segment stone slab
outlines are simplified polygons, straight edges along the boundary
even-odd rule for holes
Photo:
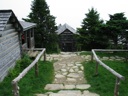
[[[48,95],[42,94],[34,94],[37,96],[46,96]]]
[[[75,89],[75,85],[64,85],[65,89]]]
[[[86,94],[86,93],[82,95],[84,96],[101,96],[95,93],[90,93]]]
[[[47,90],[59,90],[64,89],[64,88],[63,84],[47,84],[44,89]]]
[[[67,80],[65,81],[72,82],[76,82],[76,79],[72,78],[67,78]]]
[[[81,96],[82,94],[83,93],[79,90],[62,90],[57,93],[62,93],[66,95],[64,96]]]
[[[76,85],[76,89],[87,89],[91,87],[91,85],[87,84],[79,84],[81,85]]]
[[[75,78],[79,78],[80,77],[78,73],[69,73],[71,74],[67,75],[68,77]]]
[[[60,74],[55,75],[56,78],[65,78],[65,76]]]

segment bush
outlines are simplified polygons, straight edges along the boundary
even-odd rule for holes
[[[21,72],[28,66],[29,66],[30,63],[31,65],[32,60],[30,59],[28,55],[24,54],[22,58],[16,61],[16,65],[15,68],[9,70],[9,77],[15,77]]]

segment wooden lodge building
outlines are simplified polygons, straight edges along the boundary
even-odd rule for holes
[[[63,24],[65,25],[60,26],[62,25],[58,26],[58,30],[56,31],[59,37],[59,46],[61,50],[62,51],[67,52],[71,52],[76,51],[76,41],[74,37],[74,34],[76,34],[76,30],[72,28],[72,27],[67,24]]]
[[[24,48],[34,48],[34,29],[36,26],[36,24],[34,23],[25,22],[21,21],[20,23],[15,15],[12,10],[0,10],[0,80],[1,82],[8,73],[8,70],[14,66],[17,59],[19,59],[21,56],[21,54]]]

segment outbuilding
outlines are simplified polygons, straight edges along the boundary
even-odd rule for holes
[[[67,24],[65,24],[61,26],[61,25],[58,26],[58,30],[56,31],[59,37],[59,46],[61,50],[61,51],[68,52],[72,52],[76,51],[76,40],[74,35],[76,34],[76,30]]]
[[[0,10],[0,80],[1,82],[8,73],[8,70],[13,67],[15,66],[15,64],[16,60],[20,58],[22,53],[25,48],[34,48],[34,43],[35,45],[34,38],[34,29],[36,26],[36,24],[34,23],[32,23],[20,21],[19,22],[13,11],[11,10]]]

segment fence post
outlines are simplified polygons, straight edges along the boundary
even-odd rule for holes
[[[44,61],[46,61],[46,49],[44,52]]]
[[[118,93],[120,83],[120,79],[117,77],[116,76],[116,80],[114,92],[114,96],[119,96],[119,91]]]
[[[38,61],[35,65],[35,76],[38,77],[39,73],[38,65]]]
[[[12,80],[13,93],[14,96],[20,96],[19,93],[19,88],[17,82],[13,82]]]
[[[93,63],[93,52],[91,55],[91,60]]]
[[[97,61],[96,63],[95,74],[96,75],[98,75],[98,65],[99,65]]]

